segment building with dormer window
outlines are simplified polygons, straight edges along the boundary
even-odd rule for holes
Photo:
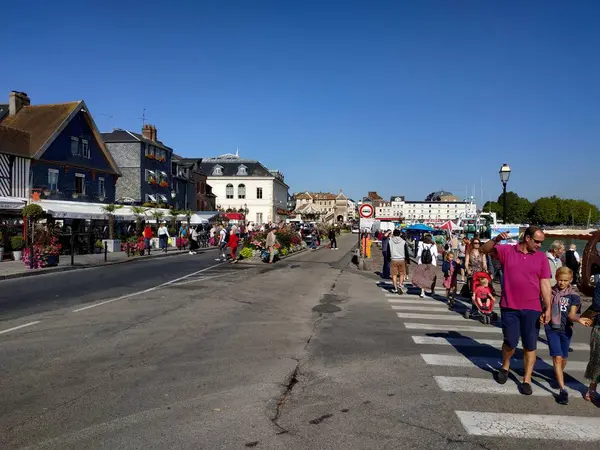
[[[200,169],[207,175],[207,183],[212,187],[212,191],[216,196],[217,207],[224,211],[244,212],[246,216],[246,221],[260,224],[272,222],[278,222],[287,218],[281,214],[287,210],[288,193],[289,187],[284,180],[284,176],[281,172],[267,169],[263,164],[256,160],[242,158],[237,154],[226,154],[212,158],[203,158]]]

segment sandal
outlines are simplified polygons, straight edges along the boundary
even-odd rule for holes
[[[594,390],[590,390],[588,389],[584,395],[584,400],[590,402],[594,403],[597,397],[597,392]]]

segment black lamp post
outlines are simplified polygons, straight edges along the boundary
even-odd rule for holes
[[[508,164],[503,164],[500,169],[499,174],[503,187],[503,221],[505,225],[507,222],[507,195],[506,186],[510,176],[511,170]]]

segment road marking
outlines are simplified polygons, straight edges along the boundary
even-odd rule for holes
[[[225,262],[220,263],[201,270],[194,272],[184,276],[161,284],[154,287],[122,296],[108,300],[104,301],[84,307],[73,310],[72,312],[79,312],[100,306],[117,301],[129,298],[154,291],[161,288],[186,279],[193,276],[198,274],[209,270],[227,263]]]
[[[426,312],[430,312],[450,314],[455,314],[447,309],[447,307],[434,305],[428,306],[401,305],[391,305],[391,308],[395,310],[413,311],[417,312],[419,311]]]
[[[492,377],[484,378],[458,377],[438,376],[434,376],[435,381],[444,392],[502,395],[521,395],[517,385],[513,383],[509,383],[502,385],[498,384]],[[532,382],[533,392],[533,396],[553,396],[558,393],[557,389],[551,387],[547,381],[539,378],[534,378]],[[576,398],[583,399],[583,394],[587,391],[587,386],[578,382],[566,383],[567,390],[572,398]]]
[[[32,322],[21,325],[11,328],[0,331],[0,334],[4,334],[13,331],[27,327],[40,323],[42,321],[35,321],[33,322]]]
[[[552,440],[595,441],[600,440],[600,418],[552,415],[520,414],[467,411],[454,411],[465,429],[470,435]]]
[[[180,286],[196,282],[205,281],[212,279],[217,278],[224,276],[229,275],[229,273],[225,273],[225,274],[218,275],[205,277],[201,277],[190,280],[174,283],[173,286]]]
[[[486,345],[498,348],[502,346],[503,342],[502,340],[482,339],[475,340],[470,338],[462,337],[444,337],[422,336],[412,336],[413,341],[417,344],[434,345],[451,345],[457,347],[485,346]],[[574,350],[589,351],[589,344],[581,343],[571,343],[571,346]],[[520,341],[517,348],[522,348]]]
[[[449,324],[436,324],[408,323],[404,323],[405,328],[410,329],[429,330],[433,330],[441,332],[470,332],[491,333],[495,333],[502,334],[502,329],[490,326],[468,326]]]
[[[431,302],[424,302],[421,300],[409,299],[399,298],[396,294],[395,298],[388,298],[387,301],[391,303],[395,303],[412,304],[424,306],[444,306],[444,304],[439,302],[435,303]]]
[[[427,319],[440,320],[461,321],[465,321],[466,319],[459,315],[447,315],[449,314],[443,315],[430,314],[408,313],[397,313],[397,317],[405,319]],[[448,311],[445,312],[448,313]]]
[[[467,357],[463,355],[427,354],[421,354],[421,356],[426,363],[430,365],[440,366],[469,367],[491,368],[498,369],[501,365],[501,357],[485,357],[477,356]],[[567,371],[585,371],[588,363],[581,361],[569,361],[567,367]],[[534,370],[553,370],[552,361],[544,360],[538,358],[535,363]],[[511,369],[523,369],[523,359],[511,359]]]

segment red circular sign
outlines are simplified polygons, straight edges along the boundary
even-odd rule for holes
[[[359,213],[362,218],[370,218],[373,216],[374,210],[371,204],[362,204],[359,210]]]

